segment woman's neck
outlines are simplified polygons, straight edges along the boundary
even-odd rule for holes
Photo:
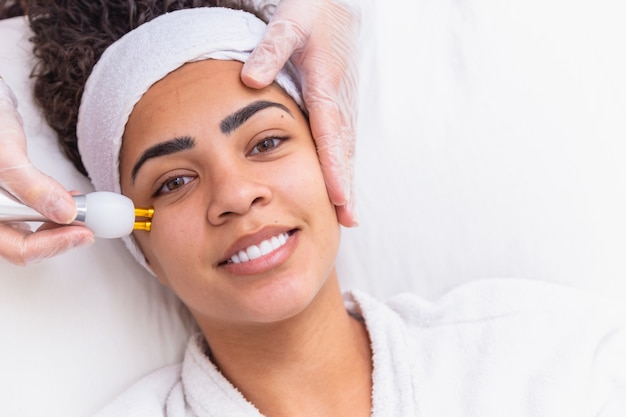
[[[351,317],[345,309],[337,280],[334,276],[324,286],[309,307],[297,316],[279,323],[264,325],[249,325],[219,330],[202,326],[205,336],[209,341],[213,360],[227,379],[266,416],[285,416],[334,415],[369,416],[371,408],[372,366],[369,338],[364,324]]]

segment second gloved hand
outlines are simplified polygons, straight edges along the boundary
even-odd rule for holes
[[[253,52],[242,70],[242,80],[250,87],[259,88],[269,85],[289,58],[301,74],[304,100],[309,113],[312,133],[316,143],[324,176],[331,201],[336,205],[339,219],[344,226],[355,226],[357,222],[352,194],[353,159],[354,155],[358,76],[357,69],[357,50],[360,17],[357,9],[344,2],[333,0],[281,0],[270,22],[264,39]]]

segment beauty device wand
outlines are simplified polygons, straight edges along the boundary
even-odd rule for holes
[[[151,219],[154,213],[152,208],[147,209],[135,208],[132,202],[128,197],[112,192],[93,192],[83,195],[73,196],[77,207],[77,214],[76,221],[91,229],[96,237],[105,238],[119,238],[130,234],[134,230],[142,230],[151,231]],[[49,220],[35,210],[25,205],[4,190],[0,189],[0,222],[32,221],[37,222],[49,222]],[[144,218],[137,222],[137,217]]]

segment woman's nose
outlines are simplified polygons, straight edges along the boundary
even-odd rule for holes
[[[267,204],[271,199],[272,194],[269,185],[256,175],[251,172],[247,172],[236,169],[232,169],[215,178],[212,185],[213,190],[208,210],[208,221],[213,225],[220,225],[230,218],[246,214],[256,206],[261,206]]]

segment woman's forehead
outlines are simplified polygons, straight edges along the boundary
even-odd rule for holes
[[[270,97],[275,101],[297,108],[296,102],[275,83],[265,88],[255,89],[245,86],[241,80],[240,74],[243,63],[236,61],[228,61],[208,59],[203,61],[188,63],[170,73],[153,85],[142,97],[132,111],[141,110],[145,107],[151,107],[153,111],[161,109],[170,112],[181,106],[186,107],[200,104],[210,106],[211,112],[214,116],[235,106],[240,106],[248,102]]]
[[[241,83],[240,74],[242,63],[237,61],[206,60],[185,64],[156,83],[146,92],[135,106],[126,124],[122,147],[127,156],[150,146],[155,142],[181,136],[203,136],[224,133],[223,124],[243,109],[254,108],[259,102],[272,103],[271,108],[280,109],[300,123],[307,123],[297,103],[277,83],[262,89],[252,89]]]

